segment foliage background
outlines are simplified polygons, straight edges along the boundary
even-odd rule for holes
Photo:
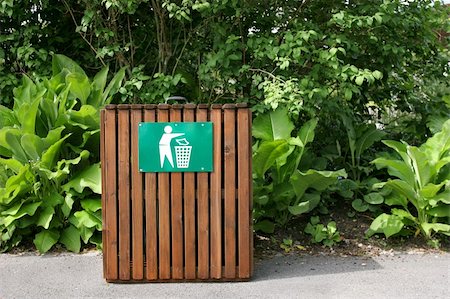
[[[292,124],[292,130],[283,136],[284,141],[266,140],[255,134],[255,158],[278,142],[286,151],[286,161],[276,160],[256,172],[255,182],[256,202],[262,198],[263,205],[255,210],[255,219],[260,223],[285,225],[297,208],[291,206],[311,201],[297,194],[283,195],[284,205],[279,205],[271,196],[266,203],[264,193],[277,192],[275,186],[292,185],[292,181],[276,176],[285,165],[296,165],[291,173],[328,175],[334,181],[323,190],[309,189],[305,194],[314,194],[314,209],[306,209],[307,213],[325,212],[338,201],[346,202],[359,212],[369,212],[375,217],[389,210],[384,199],[391,193],[373,187],[388,178],[384,169],[376,170],[370,161],[385,154],[381,139],[403,140],[412,146],[422,144],[441,129],[446,120],[450,118],[448,31],[449,27],[449,9],[438,1],[362,0],[355,1],[295,0],[210,0],[80,0],[76,1],[36,0],[0,0],[0,104],[12,109],[18,104],[13,89],[21,86],[22,75],[36,83],[56,77],[51,61],[60,53],[76,61],[82,75],[91,78],[108,68],[109,78],[122,72],[125,79],[110,96],[113,103],[157,103],[172,95],[184,95],[191,101],[207,103],[248,102],[253,106],[255,117],[267,118],[273,110],[284,111],[283,122]],[[305,127],[312,128],[315,137],[301,144],[294,141]],[[74,94],[74,101],[83,101],[83,96]],[[84,90],[91,89],[90,78]]]

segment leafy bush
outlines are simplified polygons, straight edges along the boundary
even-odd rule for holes
[[[416,235],[421,234],[429,239],[436,233],[450,236],[450,180],[450,120],[446,120],[441,130],[419,147],[411,146],[404,142],[390,141],[383,141],[386,145],[395,150],[397,156],[380,157],[372,162],[379,168],[387,168],[389,174],[397,179],[391,179],[386,182],[379,184],[379,187],[389,188],[393,191],[386,200],[386,203],[393,207],[390,214],[384,213],[378,216],[373,222],[366,235],[371,236],[376,233],[384,233],[388,237],[403,232],[408,233],[408,228],[413,228]]]
[[[346,172],[342,170],[336,171],[321,171],[313,169],[298,169],[307,150],[307,145],[314,140],[314,130],[317,124],[317,120],[313,119],[305,123],[298,132],[295,138],[291,136],[294,130],[294,125],[288,116],[287,109],[278,108],[274,111],[259,115],[253,122],[253,136],[257,139],[254,149],[253,161],[254,183],[254,207],[255,229],[267,232],[273,232],[275,225],[284,226],[291,217],[310,212],[319,204],[321,197],[321,192],[336,181],[338,177],[346,177]]]
[[[0,194],[0,250],[7,250],[30,238],[40,252],[45,252],[58,242],[64,244],[67,249],[78,252],[81,246],[81,241],[101,245],[101,219],[99,147],[100,122],[99,117],[99,108],[109,102],[120,87],[124,74],[123,69],[107,84],[108,67],[103,69],[90,81],[84,71],[73,61],[63,55],[54,55],[52,65],[53,77],[33,82],[29,77],[24,77],[21,85],[14,89],[14,106],[12,110],[0,105]]]

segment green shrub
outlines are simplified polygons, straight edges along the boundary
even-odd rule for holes
[[[305,123],[293,138],[294,125],[288,116],[287,109],[278,108],[277,110],[259,115],[253,122],[253,135],[256,139],[253,158],[254,194],[254,209],[255,229],[267,232],[273,232],[275,225],[284,226],[291,217],[310,212],[319,204],[321,197],[321,192],[336,181],[340,177],[346,177],[347,173],[343,170],[335,171],[321,171],[313,169],[300,169],[301,162],[307,150],[307,145],[314,140],[314,130],[317,124],[317,120],[313,119]]]
[[[101,184],[99,157],[99,136],[100,132],[99,108],[109,102],[120,87],[124,74],[123,69],[107,84],[108,67],[103,69],[91,81],[77,64],[65,56],[55,54],[52,65],[53,77],[33,82],[29,77],[24,77],[21,85],[14,89],[14,106],[12,110],[0,105],[0,170],[3,174],[0,178],[0,247],[2,251],[8,250],[26,240],[32,238],[35,245],[40,252],[45,252],[58,242],[64,244],[67,249],[76,252],[80,251],[81,241],[101,245]]]
[[[386,203],[393,207],[390,214],[384,213],[375,218],[366,235],[371,236],[376,233],[384,233],[386,237],[405,232],[412,232],[407,228],[413,228],[413,233],[422,235],[429,239],[436,233],[450,236],[450,120],[446,120],[441,130],[419,147],[411,146],[404,142],[390,141],[383,141],[386,145],[395,150],[397,156],[380,157],[372,162],[379,168],[387,168],[389,174],[396,178],[380,184],[379,187],[389,188],[393,191],[386,199]]]

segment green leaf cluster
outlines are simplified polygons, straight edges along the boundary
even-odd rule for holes
[[[388,237],[399,233],[409,228],[413,228],[416,235],[420,233],[427,238],[431,238],[436,234],[450,235],[450,120],[447,120],[443,125],[441,130],[419,147],[409,145],[405,142],[389,141],[383,142],[395,151],[395,156],[379,157],[372,162],[379,168],[386,168],[392,179],[377,185],[392,191],[386,201],[392,207],[390,214],[384,213],[378,216],[371,225],[367,233],[368,237],[376,233],[383,233]]]
[[[288,115],[287,109],[279,108],[273,111],[261,114],[254,119],[253,126],[253,135],[256,140],[253,157],[254,187],[254,207],[255,229],[267,232],[272,232],[276,225],[282,226],[286,224],[291,217],[310,212],[319,205],[321,194],[329,186],[337,181],[338,177],[346,177],[345,170],[334,171],[324,171],[312,169],[300,169],[299,167],[309,144],[314,140],[314,131],[317,124],[317,119],[306,121],[293,138],[294,125]]]
[[[99,110],[102,105],[108,104],[119,88],[124,75],[123,69],[107,83],[108,68],[103,68],[91,81],[86,75],[84,71],[72,60],[62,55],[54,55],[52,65],[53,73],[52,77],[34,81],[25,76],[21,85],[14,89],[14,105],[12,109],[0,105],[2,120],[0,131],[0,169],[5,175],[0,178],[0,250],[7,250],[30,238],[40,252],[46,252],[59,242],[71,251],[78,252],[81,247],[81,240],[85,243],[98,243],[101,229],[101,204],[99,196],[101,192],[101,183],[99,157]]]
[[[339,232],[336,226],[336,222],[331,221],[326,225],[320,223],[320,218],[317,216],[313,216],[310,220],[305,229],[304,232],[311,235],[311,239],[313,243],[321,243],[326,246],[332,247],[336,243],[341,242],[341,237]]]

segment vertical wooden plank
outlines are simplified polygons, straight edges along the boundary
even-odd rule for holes
[[[145,211],[146,215],[145,220],[146,236],[146,278],[149,280],[154,280],[158,279],[158,239],[157,206],[157,173],[145,173]],[[156,105],[145,105],[144,116],[145,122],[155,122],[156,118]]]
[[[102,180],[105,186],[105,195],[104,193],[105,205],[104,214],[105,220],[103,224],[103,233],[106,239],[104,245],[104,252],[107,265],[105,278],[108,280],[118,280],[118,267],[117,234],[117,200],[116,196],[117,188],[117,165],[116,141],[117,136],[116,131],[116,109],[112,106],[107,106],[105,113],[105,147],[105,157],[104,161],[105,175]]]
[[[210,201],[210,236],[211,234],[210,243],[210,271],[211,278],[220,279],[222,275],[222,189],[222,120],[222,105],[213,103],[211,113],[211,120],[213,123],[213,170],[211,174]]]
[[[133,279],[140,280],[144,278],[144,248],[143,237],[144,239],[143,230],[143,175],[139,172],[138,157],[138,127],[140,122],[142,122],[142,110],[140,105],[132,105],[131,116],[131,173],[132,205],[132,265],[133,269],[132,274]]]
[[[223,106],[224,110],[224,185],[224,192],[225,226],[224,230],[225,236],[225,269],[224,278],[236,278],[236,223],[235,219],[236,215],[235,211],[236,189],[236,180],[235,175],[236,168],[235,129],[236,125],[235,124],[236,119],[235,114],[235,105],[231,104],[226,104]]]
[[[253,259],[254,238],[253,235],[253,220],[252,216],[253,208],[253,193],[252,162],[252,134],[250,133],[249,135],[249,147],[250,145],[249,152],[250,150],[249,157],[250,180],[249,184],[250,188],[249,201],[250,199],[249,208],[249,213],[250,217],[249,221],[250,243],[250,249],[249,247],[250,253],[249,252],[250,262],[250,278],[253,274],[253,264],[254,266]],[[248,119],[248,128],[249,132],[251,132],[252,132],[252,114],[251,109],[247,109]]]
[[[178,173],[171,173],[171,207],[172,251],[172,279],[183,279],[184,275],[183,270],[183,216],[182,193],[182,173],[176,172]],[[170,112],[170,122],[181,122],[181,110],[184,105],[174,104]]]
[[[238,183],[238,251],[239,278],[250,278],[250,240],[251,236],[250,227],[250,185],[252,181],[250,165],[251,155],[251,150],[248,109],[243,107],[241,108],[238,107],[237,114],[237,134]]]
[[[196,237],[195,204],[195,174],[187,172],[183,174],[184,178],[184,190],[183,194],[184,200],[184,243],[185,265],[185,279],[196,279]],[[193,122],[195,118],[194,110],[197,106],[193,104],[187,104],[184,106],[183,119],[184,122]]]
[[[130,179],[130,148],[129,109],[129,105],[119,105],[118,108],[118,157],[119,162],[118,175],[119,179],[118,183],[119,189],[118,191],[119,195],[119,280],[130,280]]]
[[[106,172],[105,159],[105,111],[103,108],[100,113],[100,150],[101,172],[101,180],[102,192],[101,196],[102,210],[102,222],[103,226],[102,231],[103,231],[102,236],[102,244],[106,244],[106,235],[105,231],[106,217],[106,187],[105,176]],[[106,279],[107,255],[105,250],[103,252],[103,274]]]
[[[171,269],[170,252],[171,250],[170,243],[170,190],[169,173],[158,173],[158,187],[159,231],[159,279],[171,279]],[[169,105],[161,104],[158,107],[158,122],[169,122]]]
[[[205,172],[199,172],[197,175],[197,204],[198,230],[197,228],[198,236],[198,278],[203,279],[209,278],[209,202],[209,196],[208,192],[209,188],[209,175]],[[207,122],[208,105],[198,105],[196,121],[199,122]]]

